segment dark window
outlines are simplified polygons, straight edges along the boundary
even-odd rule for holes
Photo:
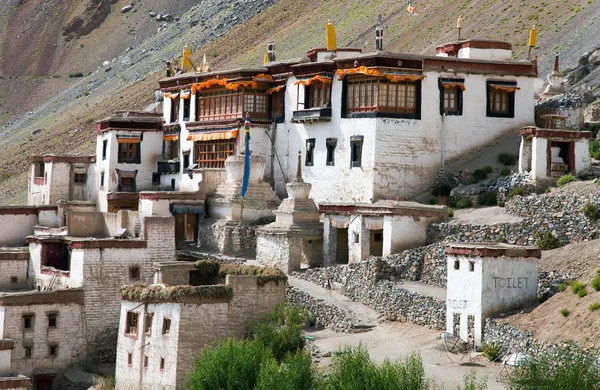
[[[115,169],[117,173],[118,179],[118,192],[136,192],[136,182],[137,170],[133,171],[122,171],[118,169]]]
[[[27,358],[31,358],[33,353],[33,346],[31,345],[25,345],[24,348],[24,356],[27,360]]]
[[[136,266],[132,267],[129,267],[129,279],[132,280],[139,280],[140,278],[140,267]]]
[[[152,185],[160,185],[160,173],[155,172],[153,173],[152,174]]]
[[[185,99],[183,99],[183,120],[185,121],[189,121],[190,119],[190,105],[191,99],[189,98]]]
[[[410,81],[404,81],[392,82],[384,78],[363,76],[355,76],[347,78],[346,87],[345,112],[349,114],[353,113],[376,112],[395,114],[405,114],[414,115],[418,114],[419,105],[418,103],[420,82]]]
[[[70,252],[67,244],[59,243],[43,243],[42,246],[42,255],[41,253],[42,266],[47,267],[52,267],[58,270],[69,271],[70,267]]]
[[[36,162],[34,165],[34,177],[39,178],[43,178],[45,173],[45,163],[43,162]]]
[[[360,237],[358,233],[354,233],[354,241],[356,244],[360,243]]]
[[[33,314],[26,314],[28,315],[23,315],[22,319],[23,329],[26,331],[30,331],[34,329],[34,325],[35,317]]]
[[[165,317],[163,320],[162,334],[164,335],[169,333],[170,331],[171,323],[171,319]]]
[[[16,277],[12,276],[11,279],[11,284],[17,284],[18,282],[18,277]]]
[[[165,359],[161,357],[160,362],[160,369],[161,371],[164,370],[165,364]]]
[[[313,166],[314,164],[314,157],[315,139],[311,138],[306,140],[305,166]]]
[[[201,91],[197,94],[198,98],[197,109],[197,121],[229,119],[234,118],[241,118],[248,112],[251,118],[267,118],[268,114],[267,95],[265,90],[256,90],[241,88],[235,90],[231,90],[224,88],[212,88]]]
[[[58,354],[58,345],[52,344],[54,345],[49,345],[49,356],[52,357],[56,357]]]
[[[126,323],[125,332],[126,334],[135,335],[137,334],[138,322],[138,313],[129,311],[131,312],[127,312]]]
[[[178,122],[179,104],[179,99],[171,99],[171,115],[170,122],[173,123]]]
[[[138,164],[141,162],[140,147],[141,143],[128,143],[122,142],[118,144],[119,146],[118,163],[134,163]]]
[[[517,86],[516,82],[501,82],[487,81],[487,117],[505,117],[510,118],[514,117],[515,91],[519,89]]]
[[[108,140],[103,140],[102,153],[102,160],[106,160],[107,152]]]
[[[144,333],[148,334],[146,335],[151,335],[152,327],[152,325],[153,313],[147,313],[145,314],[144,325]]]
[[[74,173],[74,183],[76,184],[80,184],[82,185],[86,183],[87,179],[87,174],[85,173]]]
[[[455,260],[454,264],[454,268],[455,270],[459,270],[460,268],[460,262],[459,260]]]
[[[231,155],[235,155],[235,145],[236,139],[229,139],[227,140],[199,141],[195,143],[195,151],[196,161],[199,168],[225,168],[225,160]]]
[[[148,356],[144,356],[144,368],[147,368],[148,366]]]
[[[329,166],[334,166],[335,164],[335,151],[337,144],[337,138],[327,138],[326,141],[327,154],[326,159],[326,165]]]
[[[475,263],[473,261],[469,261],[469,270],[470,272],[474,272],[475,268]]]
[[[179,141],[177,140],[171,140],[169,141],[163,141],[163,157],[167,159],[171,160],[175,159],[179,157]]]
[[[190,157],[189,153],[183,155],[183,162],[184,168],[188,168],[190,164]]]
[[[383,236],[382,233],[375,233],[374,236],[374,241],[378,242],[382,242],[383,241],[382,236]]]
[[[351,155],[351,167],[361,167],[362,161],[362,149],[364,136],[352,136],[350,141]]]
[[[128,353],[128,357],[127,364],[130,368],[132,365],[132,353]]]
[[[440,79],[439,83],[440,95],[440,114],[451,115],[462,115],[462,107],[464,83],[464,79]]]
[[[51,328],[56,328],[57,324],[57,314],[48,314],[48,327]]]
[[[100,188],[103,189],[105,184],[105,173],[103,172],[101,172],[100,179]]]
[[[306,108],[328,107],[330,104],[330,89],[331,83],[324,83],[320,81],[313,81],[309,86],[305,87],[306,99]]]
[[[271,118],[277,122],[283,122],[285,119],[285,95],[284,91],[279,91],[271,94],[271,109],[272,113]]]

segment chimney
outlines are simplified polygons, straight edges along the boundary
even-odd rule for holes
[[[378,23],[376,27],[376,51],[383,51],[383,31],[382,18],[380,14],[378,17]]]
[[[268,42],[268,51],[267,49],[268,62],[272,62],[276,61],[275,51],[274,47],[274,43],[270,42],[269,44]]]

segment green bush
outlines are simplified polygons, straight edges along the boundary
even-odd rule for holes
[[[480,197],[479,202],[480,205],[493,206],[497,205],[497,193],[495,192],[486,192]]]
[[[551,192],[551,187],[547,187],[546,189],[545,187],[544,193],[546,194]]]
[[[457,204],[457,202],[456,198],[452,197],[448,197],[447,199],[446,197],[446,206],[453,208],[456,208]]]
[[[386,359],[381,365],[375,364],[370,358],[364,346],[360,345],[356,347],[345,347],[335,353],[332,362],[323,390],[368,390],[372,389],[383,390],[424,390],[428,388],[428,384],[426,380],[422,361],[419,355],[409,355],[405,359],[392,362]]]
[[[263,362],[273,358],[269,350],[257,341],[229,339],[214,346],[203,349],[195,363],[189,378],[189,388],[197,390],[231,389],[242,390],[253,390],[257,382],[261,366]]]
[[[493,168],[491,166],[487,165],[482,168],[484,172],[488,174],[493,172]]]
[[[506,176],[510,175],[512,171],[511,170],[509,167],[503,167],[500,171],[500,176]]]
[[[585,284],[579,281],[575,280],[570,283],[572,291],[575,294],[577,294],[580,290],[585,289]]]
[[[592,313],[593,312],[597,310],[600,309],[600,302],[595,302],[589,305],[589,309]]]
[[[600,369],[593,358],[578,350],[575,350],[571,347],[563,347],[553,351],[545,353],[535,360],[528,361],[524,366],[516,367],[509,379],[508,389],[513,390],[551,389],[562,390],[587,389],[592,390],[598,390],[600,387]]]
[[[568,309],[564,308],[560,310],[560,312],[563,317],[567,317],[570,313],[570,311]]]
[[[497,207],[505,207],[505,202],[503,201],[498,201],[497,205],[499,206]]]
[[[490,361],[496,361],[500,356],[502,349],[502,345],[499,343],[493,342],[487,343],[483,342],[482,345],[481,349],[483,356],[484,356]]]
[[[598,152],[591,153],[593,154],[591,155],[593,159],[600,160],[600,151],[596,151]]]
[[[540,249],[544,250],[548,250],[558,248],[565,244],[559,238],[554,236],[551,232],[547,231],[545,232],[537,232],[535,236],[537,239],[536,244]]]
[[[429,197],[428,204],[431,205],[436,205],[437,203],[437,199],[433,197],[431,197],[430,199]]]
[[[318,374],[313,364],[311,355],[307,350],[293,355],[287,355],[283,360],[282,364],[278,364],[276,360],[272,358],[265,361],[260,369],[255,390],[312,390],[318,388],[319,379]]]
[[[487,382],[485,378],[478,380],[475,370],[471,370],[470,372],[463,377],[463,384],[462,388],[459,384],[458,389],[461,390],[487,390]]]
[[[472,207],[472,203],[471,199],[467,198],[461,198],[457,203],[456,207],[459,208],[467,208]]]
[[[481,181],[487,179],[488,174],[485,170],[480,168],[481,169],[475,169],[472,174],[472,178],[474,183],[480,182]]]
[[[516,155],[512,153],[502,153],[498,154],[498,161],[504,165],[507,166],[511,166],[515,164],[516,162]]]
[[[448,207],[447,212],[447,216],[451,218],[454,216],[454,213],[452,208]]]
[[[593,203],[589,202],[584,205],[584,206],[581,210],[586,217],[594,221],[597,219],[598,215],[598,209]]]
[[[566,283],[561,283],[560,285],[559,283],[558,290],[559,292],[563,292],[568,288],[568,284]]]
[[[596,139],[591,139],[593,140],[590,140],[588,145],[589,149],[589,153],[592,155],[596,153],[600,152],[600,140]]]
[[[581,298],[585,297],[588,294],[586,289],[584,288],[580,290],[577,293],[578,297]]]
[[[560,187],[570,182],[572,182],[576,180],[575,176],[574,176],[571,174],[567,174],[560,177],[557,182],[557,186]]]
[[[591,283],[592,287],[595,291],[600,291],[600,274],[593,279]]]
[[[304,346],[305,339],[302,336],[302,329],[308,319],[308,313],[300,308],[293,306],[280,306],[271,312],[263,321],[257,322],[252,322],[249,326],[249,336],[269,349],[278,362],[281,362],[285,355],[289,353],[293,354],[301,350]]]
[[[79,72],[73,72],[69,74],[69,78],[79,78],[84,76],[83,73]]]
[[[526,193],[526,191],[524,187],[516,187],[512,189],[511,189],[508,194],[507,196],[507,200],[509,200],[515,196],[524,196]]]

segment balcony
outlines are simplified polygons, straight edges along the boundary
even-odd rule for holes
[[[158,161],[157,164],[157,172],[160,174],[170,174],[179,173],[180,171],[180,163],[177,159],[177,161]]]
[[[332,110],[331,107],[318,107],[302,110],[293,111],[293,115],[292,122],[313,122],[330,121],[331,119]]]

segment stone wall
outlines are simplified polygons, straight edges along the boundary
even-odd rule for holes
[[[328,328],[337,332],[354,332],[354,327],[352,321],[344,312],[335,306],[328,303],[320,299],[317,299],[308,294],[293,287],[287,285],[286,290],[286,302],[306,309],[311,315],[311,320],[317,328]]]
[[[224,220],[213,220],[207,219],[199,226],[198,235],[198,246],[204,250],[214,251],[224,255],[243,255],[254,256],[256,248],[256,238],[255,231],[256,227],[248,225],[239,225],[239,222]]]
[[[340,265],[323,268],[309,269],[304,272],[293,273],[292,276],[309,281],[322,287],[334,289],[354,301],[362,303],[380,313],[389,320],[407,321],[440,330],[445,328],[445,316],[446,312],[445,303],[435,298],[426,296],[403,289],[401,284],[395,282],[399,277],[397,271],[387,263],[379,259],[371,259],[367,261],[346,265]]]

